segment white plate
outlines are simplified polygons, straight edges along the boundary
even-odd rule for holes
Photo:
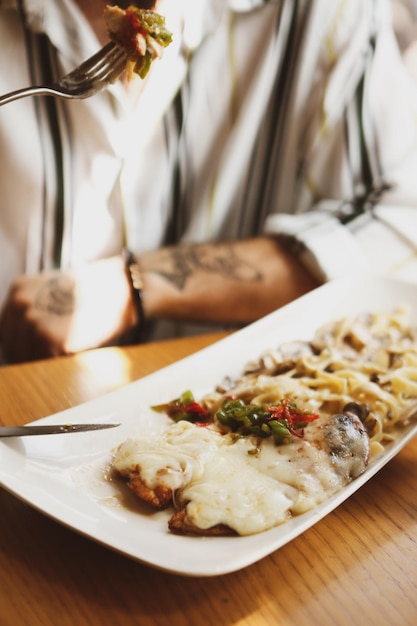
[[[151,411],[150,406],[173,398],[190,388],[197,397],[210,390],[227,375],[240,374],[245,363],[260,355],[264,350],[291,339],[310,339],[317,327],[325,322],[363,311],[391,311],[396,304],[406,303],[411,307],[413,323],[417,323],[417,286],[377,277],[353,278],[328,283],[291,304],[217,343],[164,369],[93,401],[43,419],[36,423],[120,421],[120,428],[90,433],[32,437],[0,441],[0,480],[3,487],[33,507],[76,531],[117,551],[151,566],[175,573],[190,576],[212,576],[236,571],[257,561],[276,550],[310,527],[338,506],[383,467],[417,432],[417,425],[411,425],[387,451],[369,466],[365,473],[324,504],[280,526],[266,532],[246,537],[194,537],[171,534],[167,528],[168,512],[151,513],[117,485],[106,479],[106,472],[113,448],[128,437],[159,425],[167,418]]]

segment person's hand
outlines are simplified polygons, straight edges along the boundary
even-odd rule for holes
[[[135,313],[132,301],[130,287],[125,270],[124,263],[121,257],[112,258],[91,263],[69,272],[51,271],[32,276],[20,276],[12,286],[0,320],[0,342],[5,356],[9,362],[23,361],[79,352],[83,350],[108,344],[131,328],[135,322]]]

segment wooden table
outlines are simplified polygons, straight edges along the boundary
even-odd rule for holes
[[[301,536],[263,560],[241,571],[215,578],[186,578],[157,571],[113,552],[47,518],[0,489],[0,626],[7,626],[204,626],[240,625],[261,626],[367,625],[414,626],[417,622],[417,444],[415,439],[394,460],[344,504]],[[10,424],[21,424],[73,406],[147,374],[219,339],[223,335],[216,334],[122,349],[113,348],[93,351],[77,356],[0,368],[0,421]]]

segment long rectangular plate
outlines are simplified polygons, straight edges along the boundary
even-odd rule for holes
[[[150,406],[168,401],[189,388],[198,397],[211,390],[226,376],[238,376],[246,363],[258,357],[265,350],[289,340],[311,339],[315,330],[326,322],[368,311],[391,311],[398,305],[409,304],[413,324],[417,324],[417,286],[383,278],[353,277],[326,284],[278,311],[208,347],[153,374],[87,403],[41,420],[37,424],[72,423],[120,423],[120,428],[103,430],[76,437],[25,437],[0,441],[0,482],[3,487],[38,510],[78,532],[122,554],[162,570],[189,576],[214,576],[239,570],[275,551],[312,526],[337,507],[370,479],[404,447],[417,432],[417,425],[413,423],[403,431],[397,440],[371,462],[365,473],[323,504],[269,531],[246,537],[203,537],[181,536],[169,532],[167,526],[170,513],[166,511],[151,513],[116,481],[109,480],[109,469],[114,449],[128,437],[146,435],[166,422],[166,417],[151,410]]]

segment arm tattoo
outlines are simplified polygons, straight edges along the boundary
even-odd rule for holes
[[[64,316],[73,314],[75,310],[75,291],[72,279],[65,277],[59,276],[50,279],[41,287],[36,296],[35,303],[36,308],[42,311],[59,316]]]
[[[232,245],[225,247],[218,247],[202,245],[192,245],[166,249],[166,254],[161,258],[159,254],[157,262],[150,257],[142,264],[143,270],[159,274],[174,285],[180,291],[184,289],[187,281],[196,271],[220,275],[236,282],[256,282],[262,279],[261,272],[245,261],[238,258]]]

